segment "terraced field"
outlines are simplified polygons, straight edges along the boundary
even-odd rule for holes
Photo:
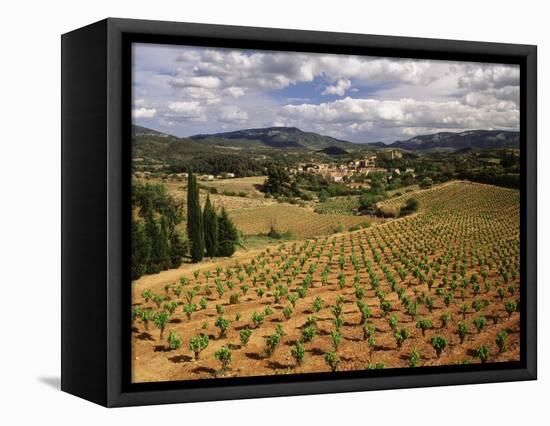
[[[386,203],[402,203],[413,195],[421,204],[416,214],[357,231],[288,243],[261,251],[252,257],[240,259],[184,276],[179,280],[147,284],[146,278],[133,284],[133,323],[132,342],[133,378],[135,382],[354,370],[508,361],[519,359],[519,193],[514,190],[465,182],[451,183],[397,197]],[[261,222],[261,214],[244,213],[234,218],[256,230],[269,225]],[[286,210],[289,222],[305,209]],[[312,220],[312,229],[323,226]]]
[[[379,219],[362,216],[358,216],[331,214],[319,214],[308,208],[304,208],[288,204],[277,204],[273,205],[231,211],[230,215],[238,229],[246,235],[263,234],[269,232],[272,225],[280,232],[290,231],[295,238],[308,238],[321,235],[325,235],[348,230],[355,225],[364,225],[380,221]]]

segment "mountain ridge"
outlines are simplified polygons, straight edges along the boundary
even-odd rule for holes
[[[460,132],[440,132],[432,134],[418,135],[405,140],[400,140],[387,144],[382,142],[362,143],[355,143],[311,132],[306,132],[294,127],[279,127],[255,128],[208,134],[198,134],[183,138],[145,127],[134,125],[132,131],[134,139],[152,138],[159,141],[163,139],[169,140],[174,144],[178,142],[196,147],[203,146],[242,149],[273,149],[282,151],[295,149],[299,150],[320,152],[327,149],[332,150],[336,149],[351,152],[366,149],[398,149],[424,152],[434,150],[444,150],[457,151],[468,148],[473,149],[500,148],[519,148],[519,132],[515,131],[495,130],[472,130]]]
[[[426,151],[436,149],[449,149],[456,151],[466,148],[482,149],[493,148],[515,148],[519,147],[519,132],[514,131],[494,130],[471,130],[460,132],[439,132],[434,134],[418,135],[406,140],[400,141],[396,141],[385,146],[389,148],[397,148],[412,151]]]

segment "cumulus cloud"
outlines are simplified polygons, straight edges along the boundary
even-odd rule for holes
[[[351,88],[351,84],[350,80],[340,79],[333,85],[327,86],[323,92],[321,93],[324,95],[334,95],[343,96],[347,90]]]
[[[494,65],[482,66],[469,64],[462,67],[462,73],[464,74],[459,77],[458,82],[459,87],[472,90],[500,89],[508,86],[517,86],[519,82],[519,67],[515,66],[499,65]]]
[[[171,112],[170,117],[173,119],[194,119],[203,118],[204,108],[198,101],[180,101],[168,104],[168,110]]]
[[[176,87],[194,87],[208,89],[214,89],[220,87],[221,81],[219,78],[211,76],[197,76],[195,77],[177,77],[172,80],[171,84]]]
[[[279,123],[355,141],[393,140],[403,136],[447,130],[458,131],[473,129],[519,129],[519,67],[508,65],[343,55],[171,46],[135,45],[135,54],[133,115],[135,120],[145,119],[144,125],[173,126],[170,131],[180,136],[215,132],[230,126],[243,128],[264,127]]]
[[[374,126],[385,127],[430,128],[463,129],[516,128],[519,118],[519,110],[511,108],[499,108],[494,105],[484,108],[480,108],[468,105],[458,101],[445,101],[441,102],[429,101],[418,101],[408,98],[396,100],[358,99],[348,97],[337,101],[317,104],[286,105],[279,110],[282,115],[297,120],[303,120],[309,122],[342,124],[349,125],[351,131]]]
[[[221,110],[220,117],[220,121],[230,124],[240,124],[244,123],[248,120],[248,116],[247,112],[240,109],[236,107],[232,107],[228,106],[229,107],[225,107]]]
[[[226,88],[224,91],[233,97],[236,98],[243,96],[244,96],[245,92],[245,89],[241,87],[237,87],[233,86]]]
[[[133,117],[136,118],[152,118],[156,115],[157,111],[155,108],[150,108],[141,107],[137,108],[134,108],[132,112]]]

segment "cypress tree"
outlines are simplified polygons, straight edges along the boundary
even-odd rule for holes
[[[143,220],[133,219],[132,221],[131,236],[131,277],[134,281],[147,272],[148,265],[150,261],[151,247],[151,243],[148,237]]]
[[[152,211],[148,211],[145,217],[145,228],[146,234],[151,246],[150,258],[149,262],[147,266],[147,274],[154,274],[160,272],[161,268],[160,261],[161,245],[159,228],[156,220],[154,219]]]
[[[187,242],[178,232],[174,231],[170,239],[170,268],[178,268],[182,263],[182,257],[186,254],[188,247]]]
[[[187,207],[187,221],[188,236],[190,244],[190,253],[193,262],[198,262],[202,260],[204,256],[205,246],[202,218],[202,214],[200,206],[199,194],[199,190],[195,175],[190,172],[188,182]]]
[[[160,265],[162,270],[170,268],[170,245],[168,229],[168,225],[166,217],[163,214],[160,219],[159,226],[159,252],[158,256]]]
[[[223,207],[218,218],[218,256],[224,256],[228,257],[232,255],[235,251],[235,246],[238,242],[238,233],[236,227],[230,219],[227,213]]]
[[[211,203],[208,194],[203,213],[203,220],[204,236],[206,251],[207,255],[212,258],[216,256],[218,248],[218,219],[215,211]]]

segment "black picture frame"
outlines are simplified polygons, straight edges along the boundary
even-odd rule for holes
[[[524,45],[382,36],[138,20],[110,18],[62,35],[62,390],[108,407],[264,397],[528,380],[537,378],[537,276],[536,182],[537,120],[537,46]],[[198,380],[182,382],[129,383],[130,352],[129,249],[131,100],[130,47],[131,42],[146,42],[275,50],[340,53],[380,56],[509,63],[520,64],[521,225],[520,270],[521,277],[520,362],[484,365],[429,367],[299,375]]]

